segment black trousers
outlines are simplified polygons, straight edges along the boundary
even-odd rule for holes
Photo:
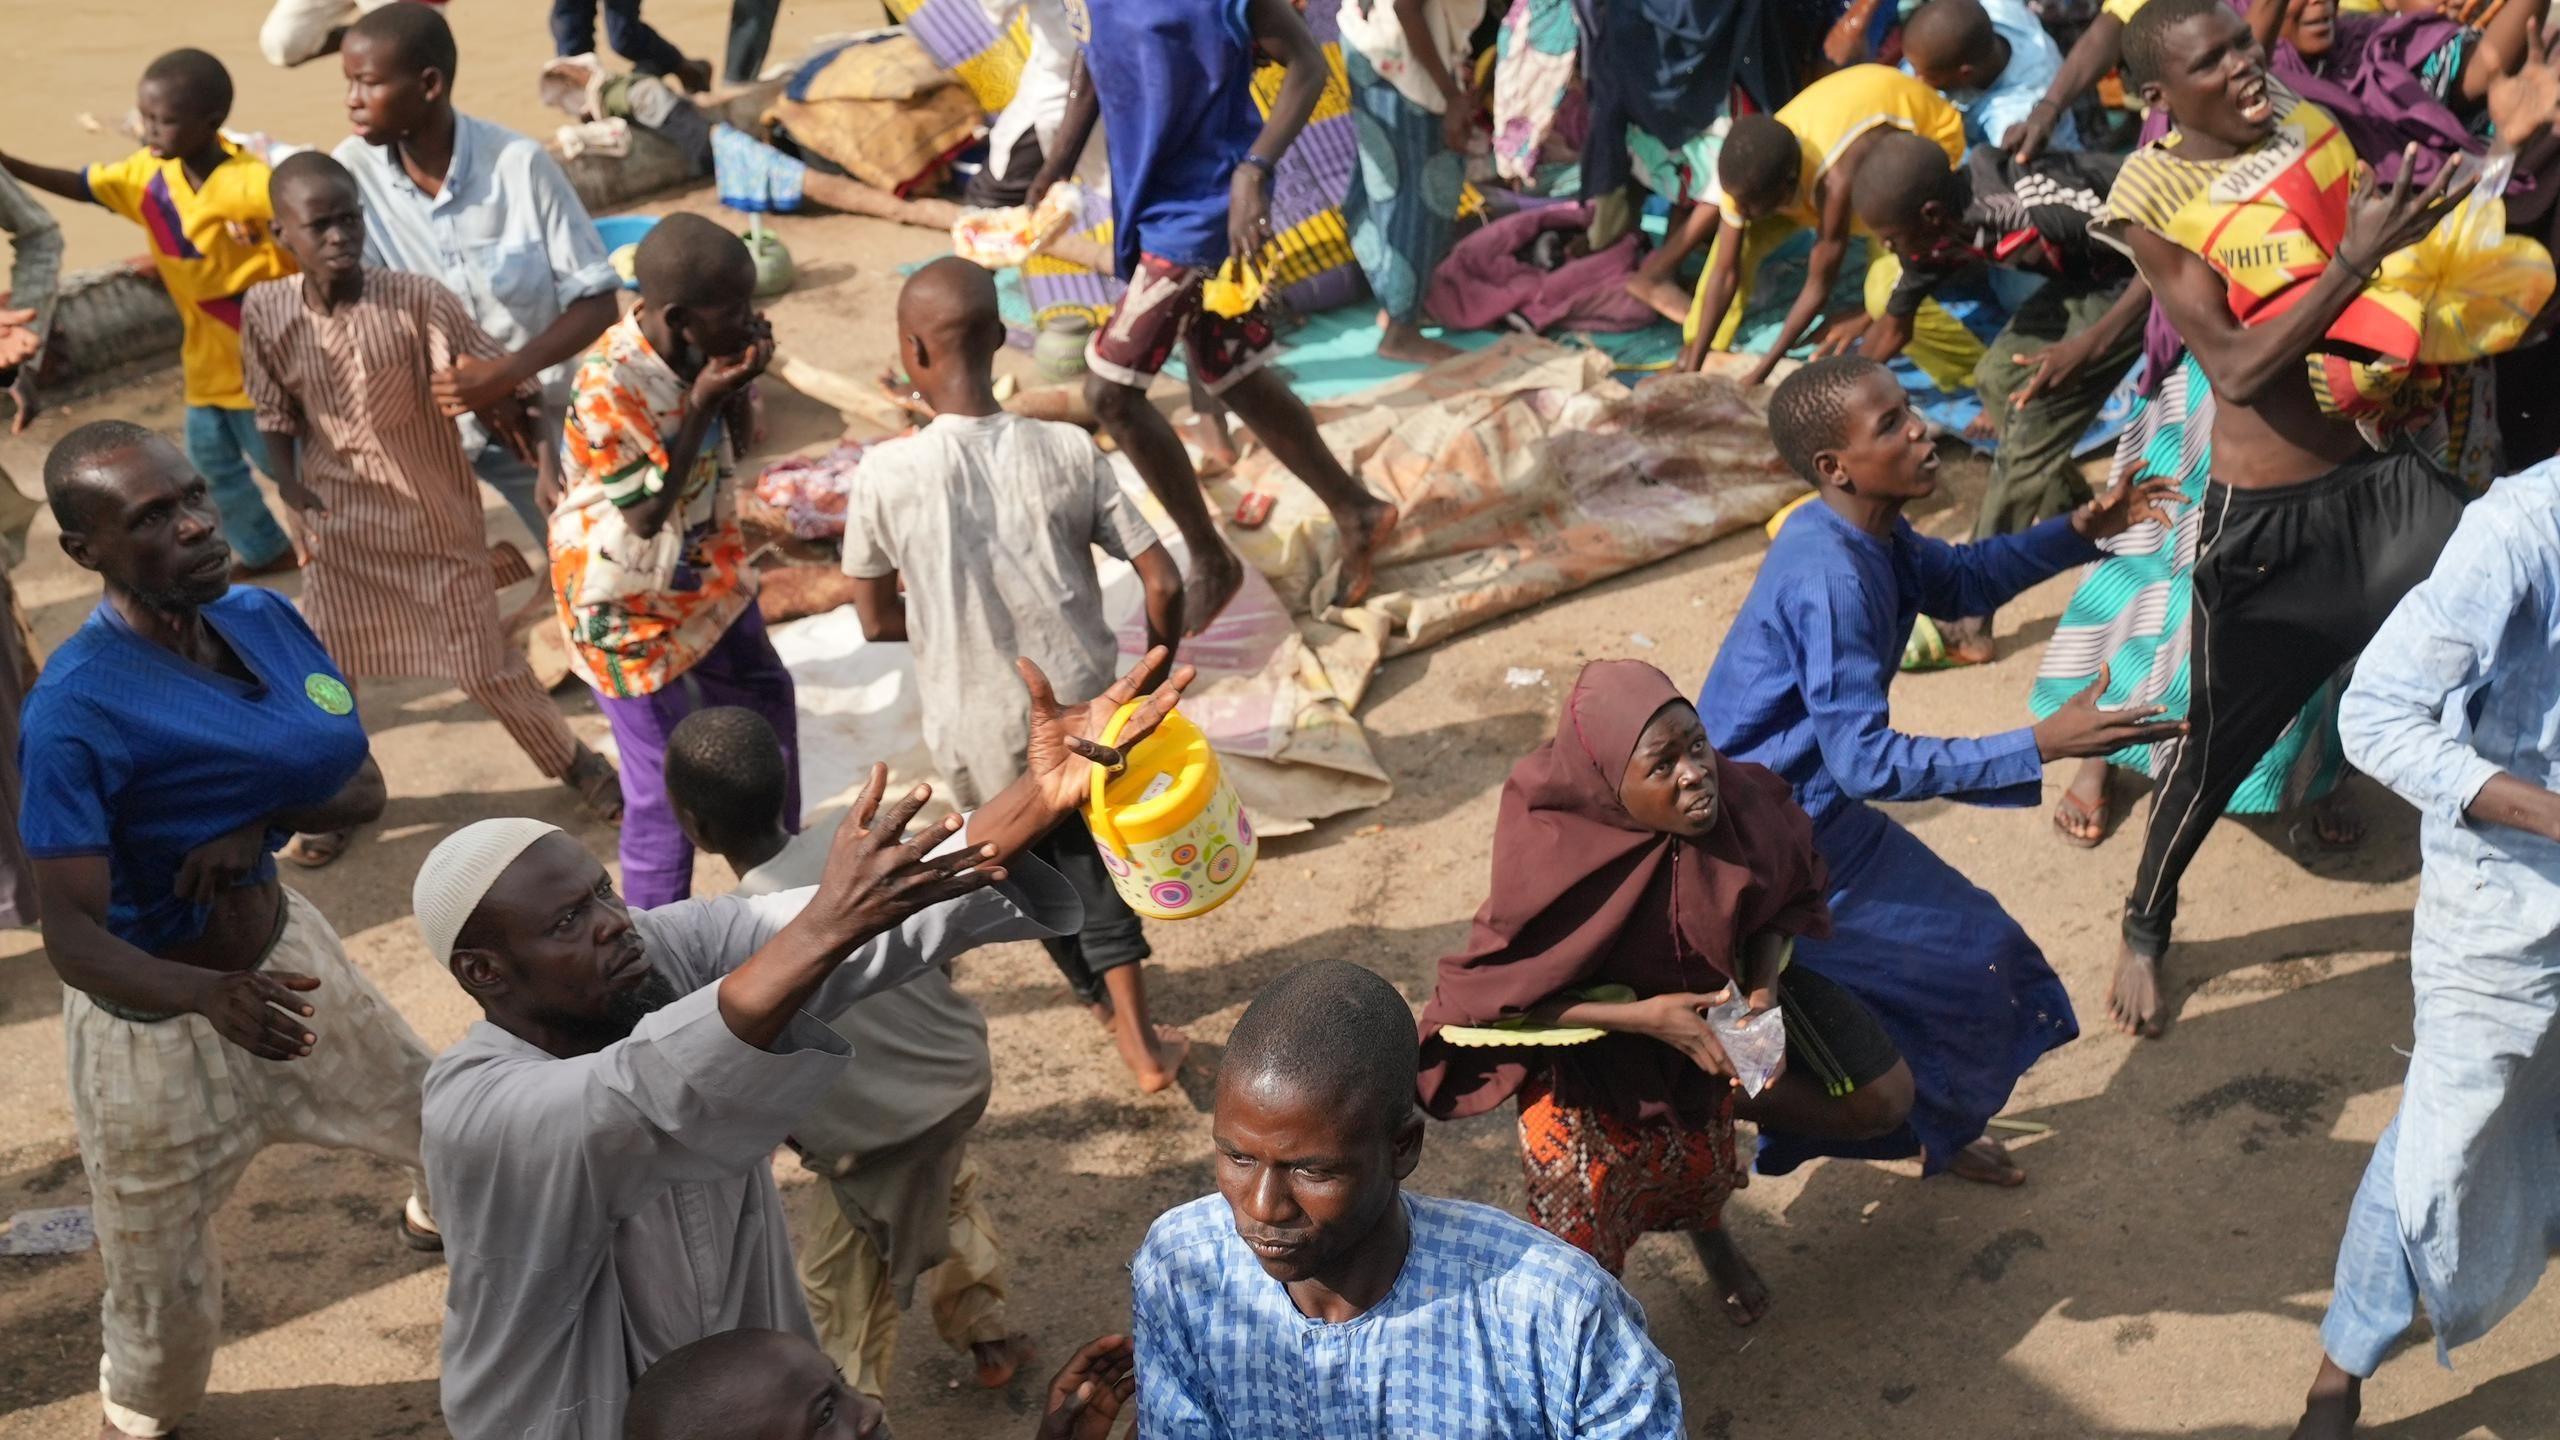
[[[1107,998],[1101,975],[1112,969],[1141,962],[1152,954],[1140,919],[1118,893],[1096,847],[1096,843],[1080,812],[1072,812],[1029,851],[1061,874],[1080,896],[1085,912],[1085,927],[1077,934],[1044,939],[1042,943],[1078,998],[1089,1005]]]
[[[2449,472],[2406,447],[2355,459],[2314,480],[2269,490],[2235,490],[2209,483],[2202,500],[2191,618],[2189,735],[2178,744],[2153,799],[2139,873],[2124,916],[2123,938],[2138,953],[2158,958],[2168,947],[2180,879],[2212,825],[2260,757],[2323,682],[2353,661],[2406,592],[2427,575],[2458,521],[2465,494]]]

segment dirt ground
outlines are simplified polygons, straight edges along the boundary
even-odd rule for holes
[[[2410,1019],[2404,961],[2417,855],[2413,812],[2358,780],[2373,837],[2355,856],[2299,859],[2279,824],[2220,827],[2190,877],[2175,971],[2178,1025],[2156,1044],[2091,1033],[2027,1075],[2010,1113],[2051,1129],[2020,1147],[2032,1184],[2002,1193],[1887,1166],[1825,1163],[1738,1195],[1728,1222],[1776,1290],[1777,1309],[1750,1332],[1726,1324],[1686,1246],[1659,1236],[1638,1248],[1626,1277],[1682,1374],[1693,1435],[1719,1440],[1889,1436],[2281,1436],[2311,1371],[2337,1234],[2370,1145],[2393,1108]],[[1012,1315],[1043,1353],[1008,1392],[978,1392],[920,1314],[908,1317],[890,1404],[900,1434],[973,1440],[1026,1435],[1048,1368],[1083,1339],[1127,1323],[1126,1261],[1156,1213],[1209,1188],[1207,1090],[1222,1040],[1259,982],[1305,959],[1343,956],[1382,971],[1418,1002],[1482,896],[1497,793],[1509,763],[1545,736],[1561,692],[1586,659],[1634,654],[1694,685],[1750,583],[1763,541],[1748,532],[1387,666],[1360,713],[1398,787],[1391,803],[1267,845],[1255,882],[1212,918],[1151,927],[1157,1012],[1200,1041],[1183,1088],[1142,1099],[1036,946],[970,956],[960,981],[989,1013],[999,1084],[975,1143],[1011,1262]],[[216,1225],[227,1264],[227,1339],[190,1440],[327,1440],[440,1434],[435,1388],[442,1268],[398,1248],[389,1229],[404,1177],[371,1160],[290,1147],[261,1157]],[[498,812],[561,822],[610,857],[612,832],[587,824],[459,693],[428,683],[366,685],[362,709],[393,794],[388,813],[334,869],[296,879],[432,1047],[453,1042],[473,1016],[458,988],[427,959],[408,916],[408,885],[427,847],[456,824]],[[2042,814],[1923,803],[1896,815],[2005,902],[2050,953],[2086,1018],[2098,1013],[2133,836],[2084,854],[2056,843]],[[2405,1440],[2560,1436],[2560,1289],[2555,1287],[2445,1372],[2420,1347],[2393,1358],[2369,1394],[2375,1434]],[[86,1199],[63,1081],[59,988],[32,935],[0,936],[0,1214]],[[0,1260],[0,1440],[93,1434],[99,1263],[87,1256]],[[784,218],[805,282],[773,309],[783,347],[845,372],[870,373],[883,359],[894,264],[935,252],[935,237],[850,219]],[[2044,586],[2003,616],[2003,657],[1989,669],[1905,678],[1896,719],[1915,733],[1980,733],[2018,725],[2040,649],[2068,593],[2068,579]],[[1508,1116],[1434,1128],[1415,1187],[1518,1208],[1520,1180]],[[0,440],[0,463],[32,489],[43,443],[76,421],[113,413],[174,425],[175,377],[165,373],[62,408],[21,441]],[[48,645],[77,625],[96,589],[56,552],[45,520],[19,579]],[[787,395],[775,408],[778,449],[823,440],[833,412]],[[1923,524],[1958,531],[1981,472],[1968,462]],[[823,1198],[788,1162],[778,1169],[795,1210]],[[574,685],[561,698],[582,735],[604,726]],[[493,501],[491,534],[524,538]]]

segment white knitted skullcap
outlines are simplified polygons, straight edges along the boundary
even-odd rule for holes
[[[549,834],[560,833],[559,827],[528,817],[488,818],[463,827],[439,843],[421,865],[413,889],[413,910],[425,942],[438,964],[448,963],[457,937],[492,886],[528,847]]]

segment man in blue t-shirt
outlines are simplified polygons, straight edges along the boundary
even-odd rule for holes
[[[418,1168],[421,1086],[431,1055],[379,991],[350,963],[326,918],[278,881],[273,854],[295,831],[340,829],[378,818],[386,795],[347,686],[293,606],[275,593],[228,584],[231,559],[205,479],[163,437],[130,422],[100,420],[73,430],[47,456],[44,487],[71,560],[104,580],[101,604],[49,663],[23,710],[21,831],[37,872],[46,952],[70,993],[65,1013],[71,1096],[104,1268],[102,1435],[164,1436],[201,1401],[220,1334],[220,1277],[212,1217],[264,1145],[291,1140],[360,1150]],[[417,1249],[441,1248],[419,1191],[400,1217],[403,1236]]]
[[[1283,380],[1263,371],[1276,339],[1271,317],[1257,297],[1238,315],[1206,309],[1202,289],[1231,255],[1254,272],[1274,238],[1270,215],[1273,172],[1320,100],[1329,70],[1324,53],[1289,0],[1065,0],[1070,28],[1081,45],[1066,116],[1028,195],[1032,205],[1073,169],[1099,116],[1105,121],[1111,174],[1116,272],[1126,287],[1107,325],[1087,345],[1088,397],[1103,425],[1174,521],[1191,556],[1184,610],[1189,635],[1203,632],[1239,591],[1243,564],[1217,533],[1188,454],[1169,421],[1146,400],[1146,390],[1182,343],[1194,385],[1231,408],[1330,511],[1340,537],[1340,578],[1335,592],[1311,602],[1356,605],[1371,591],[1373,558],[1399,518],[1396,507],[1372,495],[1331,455],[1306,407]],[[1258,112],[1251,89],[1255,64],[1265,54],[1287,67],[1267,121]]]

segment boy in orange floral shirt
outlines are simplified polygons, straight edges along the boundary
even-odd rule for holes
[[[563,448],[563,487],[548,533],[553,585],[575,670],[593,687],[620,749],[624,818],[620,844],[624,897],[636,909],[687,899],[694,856],[663,786],[664,755],[668,734],[695,708],[730,705],[752,709],[772,725],[790,760],[784,822],[797,830],[799,801],[794,683],[766,634],[728,480],[747,417],[746,386],[772,358],[771,330],[752,304],[755,268],[741,240],[706,218],[679,213],[662,220],[641,243],[635,262],[642,303],[603,335],[577,368]]]

